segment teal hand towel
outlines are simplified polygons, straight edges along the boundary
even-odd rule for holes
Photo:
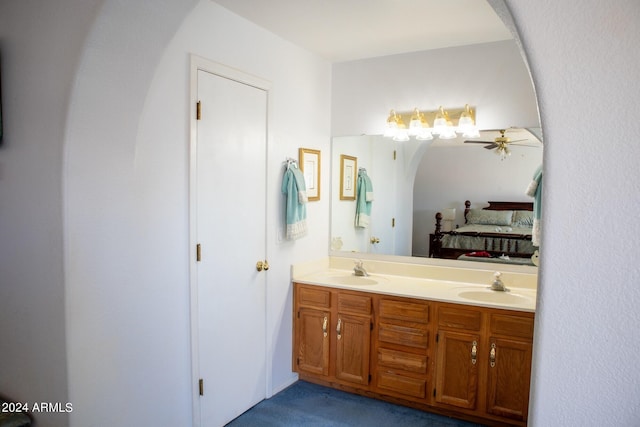
[[[542,194],[542,178],[543,174],[542,169],[542,165],[540,165],[535,172],[532,180],[527,189],[526,194],[534,198],[533,207],[533,216],[532,239],[532,244],[535,246],[539,246],[541,234],[541,216]]]
[[[303,175],[297,167],[298,166],[292,164],[287,167],[284,175],[281,189],[282,193],[286,195],[285,219],[286,225],[286,239],[293,240],[300,238],[307,234],[306,209],[307,198],[306,193],[306,187]]]
[[[358,173],[356,192],[356,206],[355,227],[360,228],[368,228],[370,224],[371,210],[372,201],[374,200],[372,183],[365,170],[361,169]]]

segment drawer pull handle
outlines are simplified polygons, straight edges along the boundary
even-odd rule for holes
[[[328,319],[326,315],[323,320],[323,327],[322,325],[323,332],[323,336],[326,337],[327,337],[327,327]]]
[[[473,341],[472,345],[471,354],[471,363],[475,365],[477,361],[477,341]]]
[[[338,340],[341,339],[341,319],[339,319],[337,325],[336,330],[337,334],[337,338]]]
[[[491,344],[490,357],[490,365],[492,368],[495,367],[496,363],[496,344],[494,343]]]

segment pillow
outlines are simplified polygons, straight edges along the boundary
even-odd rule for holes
[[[511,225],[513,213],[513,211],[509,210],[498,211],[494,210],[470,209],[466,217],[468,224],[493,225],[497,225],[501,226],[506,225]]]
[[[533,227],[533,211],[519,210],[514,211],[513,219],[512,219],[514,227]]]

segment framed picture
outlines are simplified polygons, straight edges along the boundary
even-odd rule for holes
[[[299,148],[299,166],[304,175],[308,201],[316,201],[320,200],[321,154],[320,150],[317,150],[305,148]]]
[[[355,200],[356,196],[356,181],[357,161],[356,157],[345,155],[340,155],[340,200]]]

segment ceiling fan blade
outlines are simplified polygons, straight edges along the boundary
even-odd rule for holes
[[[495,143],[493,141],[489,141],[473,140],[465,140],[464,143],[476,143],[487,144],[491,144]]]
[[[498,147],[498,144],[494,143],[491,143],[491,144],[484,147],[482,148],[488,149],[490,150]]]
[[[521,139],[517,140],[511,140],[507,142],[509,144],[517,142],[526,141],[528,140],[526,139]]]
[[[523,144],[517,143],[519,144],[515,144],[515,146],[522,147],[528,147],[541,148],[541,145],[531,144]]]

